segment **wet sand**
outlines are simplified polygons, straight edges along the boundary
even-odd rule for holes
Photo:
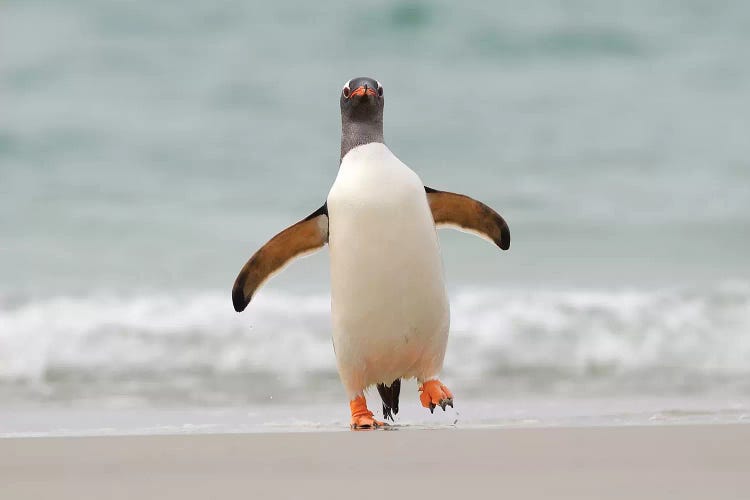
[[[467,498],[580,499],[746,499],[750,491],[750,424],[726,425],[444,430],[418,430],[244,434],[45,438],[0,438],[0,495],[3,500],[34,498],[77,499],[92,498],[122,499],[293,498],[442,498],[459,495]]]

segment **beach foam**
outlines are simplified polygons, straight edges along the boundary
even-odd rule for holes
[[[6,296],[0,299],[0,389],[22,399],[130,397],[140,401],[231,401],[239,396],[243,401],[269,397],[292,398],[302,389],[337,395],[338,384],[330,337],[329,300],[328,294],[293,294],[270,290],[261,292],[242,316],[233,311],[227,293],[213,291],[167,294],[63,296],[39,299]],[[531,291],[527,290],[462,289],[452,293],[452,330],[446,362],[446,376],[467,393],[486,394],[488,384],[500,394],[648,392],[682,393],[750,390],[744,380],[750,372],[750,286],[746,283],[726,283],[703,289]]]

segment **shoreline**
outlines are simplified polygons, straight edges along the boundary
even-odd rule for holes
[[[142,407],[124,404],[120,401],[103,402],[92,401],[70,406],[6,406],[0,409],[0,438],[43,437],[228,434],[292,432],[348,432],[349,412],[340,400],[311,402],[307,404],[281,402],[229,407]],[[467,430],[472,429],[562,428],[750,423],[750,407],[745,400],[737,396],[699,399],[669,398],[515,398],[479,400],[463,399],[455,407],[431,414],[416,401],[405,398],[395,423],[400,430],[443,429]]]

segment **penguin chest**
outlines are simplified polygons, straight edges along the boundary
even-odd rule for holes
[[[420,375],[411,372],[424,356],[443,359],[449,319],[448,305],[437,236],[422,182],[417,175],[401,162],[382,144],[369,144],[351,150],[344,158],[337,178],[329,194],[328,201],[334,343],[339,364],[353,363],[385,378],[368,382],[391,381],[399,377]]]

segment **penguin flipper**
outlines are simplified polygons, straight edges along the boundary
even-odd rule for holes
[[[465,231],[471,232],[488,239],[504,250],[510,249],[510,231],[507,223],[500,215],[487,205],[464,195],[436,190],[425,186],[426,195],[436,226],[452,226]]]
[[[254,254],[242,268],[235,281],[232,292],[233,306],[238,313],[246,308],[255,292],[267,279],[280,270],[292,259],[315,251],[324,246],[328,240],[328,217],[327,204],[324,205],[301,221],[285,229],[273,237]]]

